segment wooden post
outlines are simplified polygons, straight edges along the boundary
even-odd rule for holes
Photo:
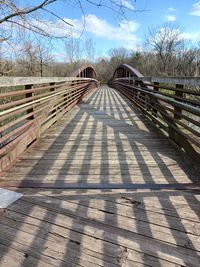
[[[32,84],[27,84],[29,85],[25,85],[25,90],[33,89],[32,88],[33,85]],[[33,93],[27,93],[26,96],[26,98],[34,96],[33,95]],[[30,113],[34,112],[33,111],[33,107],[27,110],[27,114]],[[34,115],[30,115],[32,116],[28,117],[28,120],[33,120],[34,119]]]
[[[54,92],[55,90],[54,86],[53,88],[50,88],[50,92]],[[52,82],[48,85],[53,86],[55,85],[55,82]],[[51,113],[52,113],[52,114],[56,112],[56,108],[54,109],[53,109]]]
[[[154,91],[157,91],[158,93],[159,89],[159,82],[154,82],[153,85],[154,83],[154,88],[153,86]]]
[[[136,95],[136,100],[141,106],[145,107],[145,102],[144,104],[145,100],[145,94],[142,92],[136,90],[136,94],[135,97]],[[142,87],[142,82],[140,80],[136,80],[135,82],[135,86],[140,87]]]
[[[130,84],[131,84],[135,83],[133,81],[133,75],[131,75],[130,78]]]
[[[50,86],[54,86],[55,84],[55,82],[51,82],[50,85]],[[55,88],[53,87],[54,88],[50,88],[50,90],[51,92],[55,91]]]
[[[174,118],[180,120],[182,116],[181,117],[182,112],[182,108],[178,107],[177,108],[175,105],[174,110],[176,113],[174,113]],[[183,92],[178,90],[176,90],[175,95],[175,96],[182,97],[183,97]],[[184,85],[180,84],[176,84],[176,88],[179,89],[183,89],[184,87]],[[176,100],[181,102],[181,100],[176,99]]]
[[[156,92],[160,91],[159,90],[159,82],[155,82],[153,83],[154,85],[153,90]],[[157,109],[155,108],[153,108],[153,114],[156,118],[157,116]]]
[[[138,101],[139,98],[138,95],[139,92],[136,90],[134,92],[134,100]],[[134,85],[137,86],[138,86],[138,82],[136,81],[134,81]]]

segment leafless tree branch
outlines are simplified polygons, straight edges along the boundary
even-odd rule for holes
[[[1,19],[0,20],[0,24],[11,19],[15,17],[29,14],[43,8],[44,7],[52,3],[58,1],[56,0],[46,0],[44,1],[40,4],[34,7],[30,8],[28,8],[20,9],[16,7],[16,12],[10,14],[6,16]],[[2,1],[3,3],[4,5],[4,1]],[[6,2],[5,4],[7,5]]]

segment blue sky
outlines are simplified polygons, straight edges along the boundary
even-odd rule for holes
[[[115,0],[126,4],[131,10],[126,10],[125,17],[119,15],[119,13],[113,11],[109,8],[100,7],[100,8],[88,3],[87,1],[81,1],[85,17],[85,26],[82,39],[90,38],[94,41],[97,53],[100,56],[106,56],[109,49],[116,47],[124,47],[135,50],[142,46],[149,28],[161,25],[167,22],[175,23],[181,27],[185,38],[195,43],[200,36],[200,1],[184,0],[170,0],[166,1],[160,0],[139,0],[135,1],[123,0]],[[71,29],[75,38],[79,37],[83,28],[83,14],[79,6],[77,5],[75,0],[62,0],[49,6],[48,9],[53,11],[65,20],[74,25]],[[56,32],[61,34],[69,32],[69,28],[62,24],[58,24],[57,26]],[[51,26],[53,31],[57,21],[55,20]],[[104,4],[109,3],[109,0],[103,0]],[[37,0],[33,4],[41,1]],[[46,18],[48,21],[48,16]]]

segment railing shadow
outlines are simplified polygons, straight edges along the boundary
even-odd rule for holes
[[[24,253],[23,265],[32,262],[32,266],[38,266],[42,263],[51,265],[62,266],[122,266],[129,262],[129,266],[136,264],[151,266],[177,265],[188,266],[193,261],[193,266],[198,266],[199,258],[198,249],[200,230],[198,221],[200,214],[197,208],[200,201],[192,194],[169,190],[140,192],[124,190],[120,192],[100,190],[94,192],[87,190],[35,190],[27,191],[23,198],[9,207],[0,221],[0,244],[4,244],[6,248],[1,254],[2,260],[12,247]],[[29,152],[37,156],[36,149],[44,145],[44,152],[34,160],[35,164],[27,159],[16,164],[9,174],[23,174],[25,180],[40,178],[40,183],[50,181],[55,184],[59,181],[61,185],[67,182],[80,183],[94,182],[99,183],[175,183],[192,181],[194,175],[191,170],[186,169],[183,161],[165,138],[157,140],[157,134],[152,132],[153,128],[138,111],[131,111],[130,102],[115,91],[102,88],[93,93],[82,102],[77,110],[67,117],[69,121],[66,126],[65,117],[46,135],[46,142],[44,139]],[[188,205],[191,209],[192,217],[187,214],[181,214],[181,208],[188,210]],[[5,238],[1,236],[7,230]],[[197,227],[192,231],[193,224]],[[173,165],[179,166],[174,170]],[[24,239],[25,245],[20,244]],[[18,232],[25,232],[23,236]],[[152,141],[147,140],[151,137]]]

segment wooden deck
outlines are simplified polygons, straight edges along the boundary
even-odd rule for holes
[[[198,191],[187,191],[167,189],[153,190],[148,189],[140,190],[109,189],[99,190],[78,190],[54,189],[20,189],[24,196],[6,209],[0,217],[0,266],[12,267],[19,266],[68,266],[72,267],[77,266],[91,267],[102,266],[110,267],[119,266],[125,267],[146,266],[200,266],[200,211],[199,204],[200,196]],[[87,185],[88,183],[131,184],[163,184],[190,183],[199,179],[199,175],[194,171],[192,166],[189,162],[185,162],[168,140],[159,134],[143,115],[131,106],[130,102],[114,90],[107,87],[102,86],[69,112],[43,136],[39,142],[28,149],[12,167],[1,178],[1,182],[8,181],[22,183],[26,181],[64,185],[68,183]]]

